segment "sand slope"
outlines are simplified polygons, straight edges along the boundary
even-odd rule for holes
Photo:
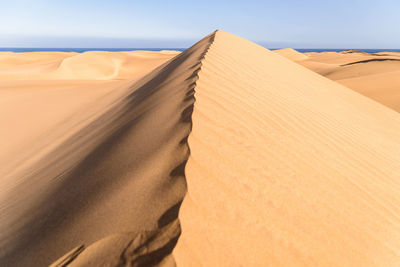
[[[186,169],[188,192],[182,205],[179,216],[182,226],[182,233],[174,253],[178,266],[397,266],[400,262],[400,160],[398,153],[400,146],[400,114],[283,58],[253,43],[224,32],[218,32],[203,62],[195,90],[196,100],[192,118],[193,129],[189,137],[190,155]]]

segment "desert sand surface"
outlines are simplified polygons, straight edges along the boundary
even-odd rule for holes
[[[88,55],[93,71],[71,63],[71,68],[62,67],[64,80],[56,78],[58,67],[46,72],[35,59],[30,62],[38,75],[47,75],[47,81],[37,79],[25,80],[11,71],[4,77],[0,122],[5,126],[0,134],[1,150],[0,211],[0,260],[2,266],[206,266],[399,266],[400,259],[400,113],[300,65],[314,55],[303,57],[293,50],[287,50],[280,55],[244,39],[222,31],[216,31],[180,54],[171,54],[145,70],[136,65],[135,73],[148,73],[134,77],[119,62],[115,76],[108,73],[109,57]],[[61,53],[56,60],[63,62],[78,55],[67,56]],[[18,68],[17,61],[9,60],[7,68]],[[319,64],[342,64],[330,54],[332,62]]]
[[[380,52],[375,54],[371,54],[355,50],[351,50],[340,52],[300,53],[292,49],[275,50],[275,52],[308,68],[322,75],[373,99],[397,111],[400,111],[400,52]]]

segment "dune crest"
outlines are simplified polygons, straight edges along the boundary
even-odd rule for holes
[[[192,117],[193,128],[189,138],[190,156],[186,167],[187,193],[179,213],[182,234],[173,253],[178,266],[394,266],[400,263],[400,180],[400,160],[398,153],[400,146],[400,115],[393,111],[355,92],[283,58],[275,53],[248,41],[219,30],[204,59],[195,90],[196,100]]]

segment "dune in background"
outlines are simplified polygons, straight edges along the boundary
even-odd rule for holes
[[[162,51],[158,52],[148,51],[116,52],[94,51],[89,51],[84,53],[66,52],[32,52],[22,53],[0,52],[0,80],[86,80],[135,79],[139,78],[153,69],[180,53],[177,51]]]
[[[308,59],[308,56],[295,50],[291,48],[287,48],[283,49],[276,50],[273,52],[277,53],[282,56],[291,60],[295,61],[299,61]]]
[[[285,49],[275,51],[275,52],[308,68],[322,75],[373,99],[397,111],[400,111],[400,52],[380,52],[375,54],[371,54],[355,50],[351,50],[340,52],[305,53],[303,54],[291,49],[290,53]]]
[[[400,160],[400,114],[300,65],[314,57],[287,48],[280,55],[246,40],[222,31],[216,31],[180,54],[170,54],[147,69],[148,74],[130,76],[129,67],[121,67],[112,76],[108,70],[110,57],[93,53],[74,55],[57,54],[58,62],[67,62],[60,68],[54,68],[48,73],[41,70],[34,75],[48,75],[46,82],[32,78],[30,90],[12,70],[2,78],[15,87],[2,89],[1,124],[11,126],[1,132],[1,145],[7,148],[0,155],[1,175],[0,188],[0,263],[5,266],[172,266],[319,266],[397,266],[400,262]],[[88,62],[98,62],[87,68],[73,62],[87,56]],[[55,87],[61,69],[66,78],[65,87]],[[326,70],[333,64],[348,64],[354,61],[338,62],[322,64]]]

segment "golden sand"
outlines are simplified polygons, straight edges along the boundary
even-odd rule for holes
[[[382,87],[372,87],[373,82],[395,74],[397,61],[372,61],[365,63],[352,63],[381,56],[353,52],[345,53],[302,54],[290,49],[274,52],[223,31],[216,31],[183,52],[137,52],[109,53],[105,52],[0,54],[0,123],[5,126],[0,129],[0,262],[2,266],[154,266],[369,266],[398,266],[400,262],[400,113],[370,99],[370,97],[394,109],[400,101],[384,102],[390,98],[381,92],[395,93],[390,81]],[[364,83],[372,85],[359,94],[355,85]],[[397,58],[396,53],[384,57]],[[352,90],[340,84],[349,84]]]

